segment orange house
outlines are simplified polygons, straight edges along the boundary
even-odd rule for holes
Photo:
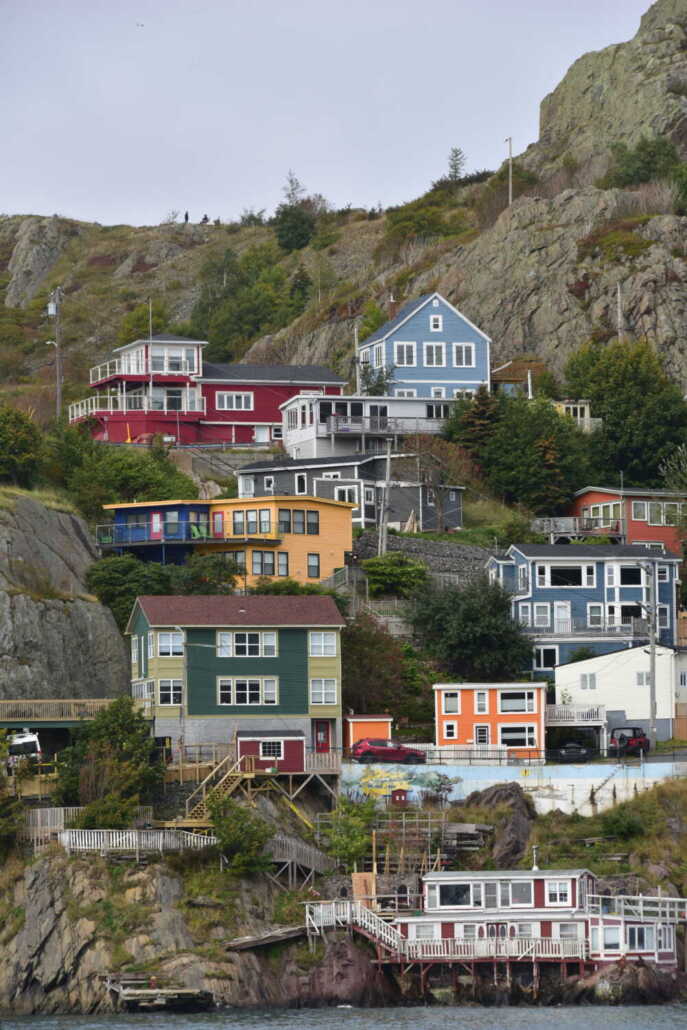
[[[545,747],[546,682],[529,682],[525,683],[462,683],[434,685],[435,707],[435,746],[440,747],[453,746],[495,753],[506,747],[515,757],[536,757],[531,753]]]
[[[357,741],[368,738],[389,740],[392,736],[393,717],[389,715],[348,715],[343,717],[343,731],[344,747],[352,747]]]

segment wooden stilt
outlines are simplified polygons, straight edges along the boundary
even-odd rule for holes
[[[533,996],[536,1000],[539,996],[540,982],[540,976],[539,965],[534,959],[533,966]]]

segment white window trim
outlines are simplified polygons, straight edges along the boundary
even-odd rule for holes
[[[343,501],[347,503],[353,503],[358,507],[359,500],[358,489],[357,485],[348,485],[344,486],[337,486],[334,490],[334,499],[338,501]],[[352,491],[353,500],[351,501],[348,496],[341,497],[338,495],[342,492],[347,493]]]
[[[337,638],[337,633],[334,631],[309,631],[309,657],[337,657],[338,653]],[[331,652],[324,650],[324,638],[328,636],[334,637],[334,650]],[[323,638],[322,643],[322,651],[318,652],[314,651],[314,642],[313,638],[317,636]]]
[[[458,724],[456,720],[449,720],[444,722],[443,727],[443,732],[445,739],[455,741],[458,739]],[[453,730],[452,734],[448,732],[450,726]]]
[[[549,671],[559,665],[560,663],[559,645],[551,644],[537,644],[533,649],[533,669],[536,671]],[[555,662],[553,667],[536,665],[536,652],[539,650],[550,650],[555,652]]]
[[[594,628],[599,626],[603,626],[605,613],[604,610],[604,606],[603,602],[595,602],[587,602],[587,627]],[[595,608],[600,608],[600,623],[593,623],[591,620],[591,610]]]
[[[425,341],[423,344],[423,360],[425,368],[446,368],[446,343],[439,341]],[[442,359],[440,363],[429,364],[427,357],[429,347],[434,348],[441,348],[441,353]]]
[[[131,638],[131,664],[134,665],[138,663],[138,636],[134,634]]]
[[[465,399],[474,398],[476,390],[472,388],[456,388],[453,392],[454,399]]]
[[[404,398],[409,399],[417,397],[417,389],[401,388],[394,391],[394,396],[398,398]]]
[[[416,343],[413,341],[403,341],[399,340],[394,342],[394,363],[397,368],[405,368],[416,367],[417,359]],[[398,360],[400,347],[412,347],[412,361],[408,363],[402,363]]]
[[[336,677],[312,677],[309,681],[309,704],[314,707],[319,706],[337,706],[339,702],[339,685]],[[334,701],[326,700],[326,690],[325,683],[334,683]],[[314,683],[321,683],[322,701],[316,701],[313,699]]]
[[[216,677],[216,705],[221,708],[236,707],[240,709],[255,708],[262,706],[266,706],[270,708],[276,708],[279,704],[280,689],[278,676],[256,676],[243,674],[230,676],[221,675]],[[245,681],[259,681],[259,700],[254,702],[237,703],[236,698],[236,683]],[[264,688],[265,682],[275,682],[275,700],[265,702],[264,697]],[[227,702],[220,701],[220,683],[230,684],[230,691],[231,701]]]
[[[226,411],[254,411],[254,393],[245,391],[217,391],[215,395],[215,406],[217,410]],[[233,399],[238,397],[249,398],[249,404],[243,404],[238,408]],[[229,398],[232,398],[232,404],[227,403]],[[224,403],[220,403],[220,398],[224,399]]]
[[[458,715],[462,714],[461,709],[461,690],[456,691],[450,690],[452,691],[441,691],[441,715]],[[456,695],[457,697],[457,712],[447,712],[445,706],[447,694]]]
[[[295,477],[295,494],[299,496],[306,495],[308,491],[307,474],[303,473],[297,473]],[[304,489],[299,489],[299,481],[304,478],[305,482]]]
[[[520,624],[527,627],[531,627],[532,623],[531,604],[530,602],[519,602],[519,618]]]
[[[596,673],[592,672],[590,673],[581,673],[579,686],[580,690],[597,690]]]
[[[430,388],[431,390],[431,395],[430,399],[435,400],[441,400],[445,399],[445,387],[441,386],[434,386]]]
[[[671,610],[669,605],[664,604],[660,604],[657,606],[658,618],[658,629],[669,629],[671,624],[670,615]]]
[[[473,743],[477,746],[491,747],[491,728],[490,724],[483,724],[474,724],[473,729]],[[486,730],[487,739],[484,743],[478,742],[477,738],[478,734],[477,730]]]
[[[516,723],[514,722],[505,724],[501,723],[497,724],[499,745],[510,748],[535,748],[539,747],[538,740],[538,723],[534,722],[530,723],[520,722]],[[531,728],[534,730],[534,743],[514,744],[505,743],[502,738],[502,731],[505,729],[510,730],[523,729],[527,730]],[[532,713],[523,713],[527,715]],[[514,714],[522,714],[520,713],[511,713]]]
[[[518,688],[510,688],[503,690],[498,690],[498,703],[497,714],[510,715],[531,715],[537,713],[537,690],[528,689],[524,684],[522,690]],[[526,707],[522,712],[510,710],[505,712],[502,707],[502,695],[509,693],[525,693],[525,705],[527,706],[529,702],[527,695],[532,694],[532,706],[531,710]]]
[[[545,908],[573,908],[572,897],[572,883],[570,879],[566,878],[547,878],[545,881]],[[549,884],[562,884],[568,885],[568,900],[563,902],[559,901],[551,901],[549,898]]]
[[[171,630],[158,631],[157,637],[158,639],[158,650],[157,657],[167,659],[176,659],[183,658],[185,645],[185,636],[183,632]],[[162,654],[162,636],[174,637],[181,636],[181,652],[177,654]],[[170,638],[170,648],[172,647],[173,643]]]
[[[533,628],[548,628],[551,624],[551,610],[549,602],[533,602],[533,619],[532,624]],[[538,615],[541,614],[543,608],[546,616],[546,621],[539,621]],[[538,608],[540,612],[538,613]]]
[[[429,322],[430,322],[429,326],[430,332],[443,332],[443,315],[431,314]],[[436,321],[438,324],[436,325],[432,324]]]
[[[270,739],[261,739],[259,743],[260,745],[260,752],[259,757],[261,761],[281,761],[284,757],[284,740],[282,739],[268,738]],[[264,744],[274,745],[279,743],[280,749],[279,755],[267,755],[263,753]]]
[[[472,342],[455,342],[452,344],[453,348],[453,363],[455,368],[474,368],[476,364],[476,357],[475,344]],[[470,348],[470,353],[471,359],[470,363],[459,364],[456,357],[457,347]]]
[[[657,564],[657,580],[659,583],[664,582],[670,582],[670,566],[663,564]]]
[[[169,678],[165,677],[158,680],[157,685],[157,702],[159,706],[167,708],[172,707],[180,707],[183,703],[183,680],[179,678]],[[179,689],[180,701],[163,702],[161,697],[162,683],[169,684],[170,696],[173,696],[174,688],[172,685],[176,683],[179,685]]]
[[[475,715],[488,715],[490,712],[490,690],[476,690],[474,693],[474,700],[473,711]],[[486,708],[481,712],[478,707],[478,697],[483,695],[486,700]]]
[[[543,589],[566,590],[587,590],[596,589],[597,582],[596,565],[595,561],[556,561],[548,563],[537,562],[537,586]],[[551,585],[551,569],[556,568],[578,568],[582,570],[582,583],[578,585]],[[593,569],[593,580],[590,584],[586,582],[588,567]],[[543,583],[539,572],[540,568],[544,570]]]

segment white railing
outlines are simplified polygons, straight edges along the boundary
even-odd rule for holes
[[[197,850],[203,849],[218,843],[215,837],[192,833],[186,831],[166,829],[159,830],[65,829],[59,833],[58,837],[60,845],[70,854],[74,852],[94,852],[102,854],[117,852],[124,852],[128,853],[178,851],[190,849]]]
[[[36,848],[49,843],[57,838],[58,834],[65,829],[71,828],[85,808],[78,806],[70,807],[40,808],[27,809],[25,815],[25,823],[19,832],[20,839],[28,841]],[[153,811],[152,806],[138,806],[135,810],[134,827],[140,827],[153,822]]]
[[[90,381],[91,385],[113,376],[126,375],[150,375],[151,370],[149,361],[123,357],[125,358],[117,358],[90,368]],[[172,368],[169,362],[153,359],[152,373],[160,375],[197,375],[195,363],[190,363],[184,360],[175,360]]]
[[[371,434],[376,435],[404,435],[435,434],[441,432],[445,424],[445,420],[428,418],[405,418],[377,416],[364,417],[330,416],[325,423],[318,423],[318,435],[340,434],[353,435]]]
[[[687,921],[687,899],[650,896],[599,895],[593,894],[588,896],[585,909],[590,914],[613,916],[643,920],[655,920],[673,923],[683,922]]]
[[[152,399],[146,394],[129,394],[112,393],[95,395],[69,405],[69,422],[103,413],[107,414],[122,413],[144,413],[180,415],[199,413],[205,413],[205,398],[189,393],[179,401],[167,402],[166,398]]]
[[[399,952],[404,941],[397,929],[382,919],[362,903],[353,901],[335,901],[333,902],[312,903],[306,904],[306,925],[309,931],[318,935],[323,928],[341,926],[357,926],[365,930],[375,939],[395,952]]]
[[[591,724],[605,725],[606,719],[606,707],[601,705],[565,704],[546,705],[545,719],[546,725],[568,725]]]
[[[552,622],[543,625],[521,624],[531,636],[539,637],[549,635],[577,635],[587,637],[602,635],[617,635],[633,637],[639,637],[648,636],[648,624],[647,620],[637,618],[629,620],[623,623],[603,620],[591,625],[585,617],[554,618]]]

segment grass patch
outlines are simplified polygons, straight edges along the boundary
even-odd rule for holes
[[[47,489],[25,490],[17,487],[5,486],[0,486],[0,509],[13,511],[18,500],[25,498],[33,500],[52,510],[73,514],[78,514],[77,510],[68,498],[55,491]]]
[[[590,258],[599,258],[607,262],[616,262],[635,258],[653,245],[652,241],[644,239],[635,233],[638,228],[653,218],[650,214],[617,220],[602,226],[577,242],[577,262]]]

